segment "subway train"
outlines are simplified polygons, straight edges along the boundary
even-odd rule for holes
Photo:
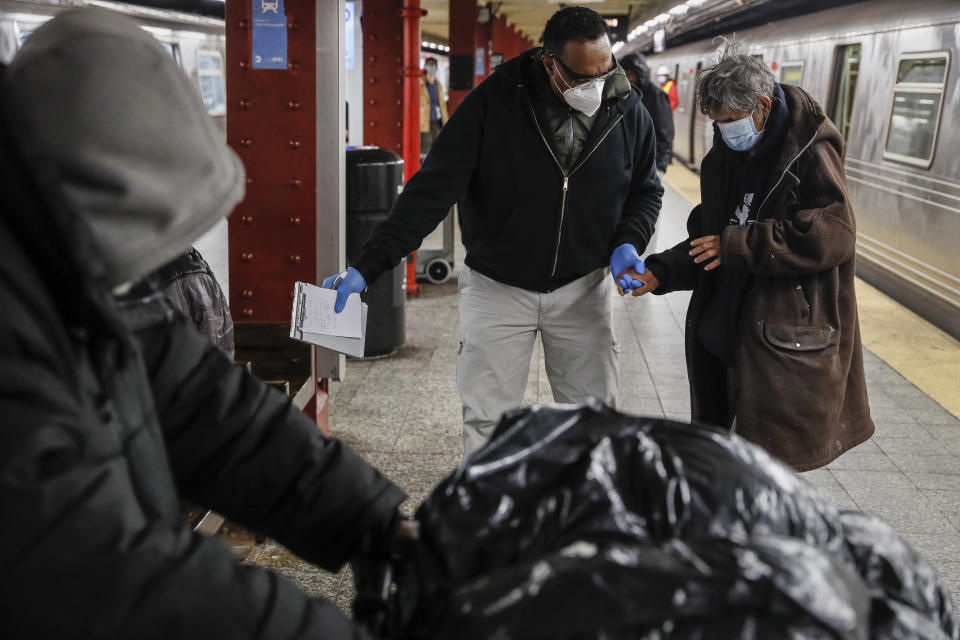
[[[156,37],[167,51],[196,83],[202,99],[209,112],[225,135],[226,97],[224,69],[225,49],[224,21],[180,12],[92,0],[87,2],[73,0],[70,4],[74,6],[90,5],[104,7],[128,15]],[[0,62],[7,64],[30,35],[44,22],[58,13],[72,7],[10,0],[0,0]]]
[[[70,0],[68,7],[55,4],[9,0],[0,0],[0,63],[9,63],[27,38],[44,22],[60,12],[72,7],[86,5],[103,7],[128,15],[154,36],[196,84],[199,95],[226,141],[226,91],[224,67],[226,43],[224,21],[187,13],[93,0]],[[224,290],[228,290],[228,254],[227,226],[225,221],[218,224],[194,244],[206,259]]]
[[[960,42],[960,3],[956,0],[869,0],[787,19],[725,36],[741,41],[753,55],[763,57],[781,82],[803,86],[822,106],[846,139],[845,169],[858,227],[857,272],[863,279],[954,336],[960,338],[960,86],[960,71],[957,67]],[[674,156],[696,169],[714,141],[713,125],[696,108],[694,91],[698,71],[714,62],[719,43],[712,38],[672,48],[647,56],[652,70],[664,64],[677,81],[679,104],[675,112]],[[627,46],[618,54],[622,56],[638,47]]]

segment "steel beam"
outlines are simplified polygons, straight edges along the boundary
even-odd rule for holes
[[[449,90],[449,111],[454,111],[465,98],[476,84],[473,68],[475,64],[475,51],[477,35],[477,0],[449,0],[449,9],[450,19],[449,23],[451,72],[451,86]],[[467,59],[471,60],[471,69],[469,73],[457,78],[453,76],[458,73],[458,63]]]
[[[425,13],[420,7],[420,0],[364,0],[363,12],[365,105],[364,110],[364,143],[396,152],[404,158],[404,179],[408,179],[419,169],[420,139],[420,44],[420,19]],[[416,252],[407,258],[407,295],[415,295],[419,290],[416,280]]]
[[[344,263],[344,160],[345,104],[343,0],[289,0],[284,3],[287,43],[285,69],[257,69],[252,58],[253,10],[261,4],[247,0],[226,3],[228,117],[226,138],[243,160],[247,173],[247,195],[229,219],[230,301],[237,323],[288,324],[295,281],[316,282],[324,275],[340,270]],[[312,357],[315,389],[324,394],[324,378],[342,378],[343,357],[335,353],[314,349]],[[315,397],[313,404],[323,409],[311,414],[325,430],[328,426],[326,397]]]

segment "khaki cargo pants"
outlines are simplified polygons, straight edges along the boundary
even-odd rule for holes
[[[457,377],[458,389],[463,406],[463,433],[465,456],[477,450],[489,439],[502,413],[521,405],[527,382],[536,337],[539,330],[544,349],[545,367],[555,401],[563,403],[581,402],[591,395],[613,406],[615,402],[619,377],[619,347],[613,330],[612,309],[614,285],[607,269],[600,269],[550,293],[541,293],[504,285],[464,266],[459,279],[459,343]]]

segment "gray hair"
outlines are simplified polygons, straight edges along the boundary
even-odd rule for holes
[[[760,57],[755,57],[743,52],[741,43],[720,38],[723,42],[723,48],[719,51],[716,65],[701,72],[697,80],[696,93],[698,107],[703,114],[736,111],[751,112],[755,107],[760,96],[773,96],[776,83],[775,76]]]

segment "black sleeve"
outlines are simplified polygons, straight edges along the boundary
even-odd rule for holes
[[[674,137],[675,133],[673,115],[667,94],[660,90],[654,91],[653,109],[650,113],[655,125],[657,146],[656,155],[658,169],[664,171],[672,158]]]
[[[691,290],[695,287],[700,267],[689,254],[691,247],[690,242],[694,239],[702,236],[701,226],[702,204],[697,204],[692,211],[687,222],[688,237],[670,249],[644,258],[645,265],[657,278],[659,282],[658,287],[653,293],[659,295],[681,290]]]
[[[369,284],[376,280],[381,274],[397,265],[405,256],[419,247],[425,237],[442,222],[455,202],[466,192],[477,163],[485,119],[487,83],[495,78],[492,77],[470,94],[455,111],[439,133],[421,167],[407,182],[385,221],[376,228],[353,265]]]
[[[194,330],[179,321],[155,326],[138,333],[176,483],[182,495],[191,502],[213,509],[235,521],[274,538],[304,558],[332,571],[339,570],[352,555],[382,549],[405,494],[338,440],[329,439],[284,396],[234,364]]]
[[[76,353],[53,346],[48,336],[18,330],[5,321],[0,324],[0,414],[0,582],[3,638],[123,638],[152,639],[251,638],[358,640],[366,637],[332,603],[313,600],[286,580],[262,568],[240,565],[225,545],[182,528],[157,511],[161,503],[171,509],[172,489],[156,484],[170,481],[160,435],[155,427],[134,425],[121,441],[119,431],[79,400],[89,381],[77,374]],[[149,391],[125,386],[121,402],[138,402],[138,394]],[[10,290],[0,286],[6,306],[4,315],[11,313]],[[349,485],[327,487],[330,491],[356,495]],[[268,481],[273,472],[262,469],[260,480]],[[268,450],[270,437],[260,434]],[[230,472],[217,464],[215,473]]]
[[[638,104],[634,113],[637,142],[634,153],[630,191],[625,202],[619,223],[615,229],[610,247],[611,251],[618,246],[625,243],[633,244],[641,255],[654,232],[656,222],[659,215],[664,191],[656,171],[655,134],[650,116],[645,108]]]

